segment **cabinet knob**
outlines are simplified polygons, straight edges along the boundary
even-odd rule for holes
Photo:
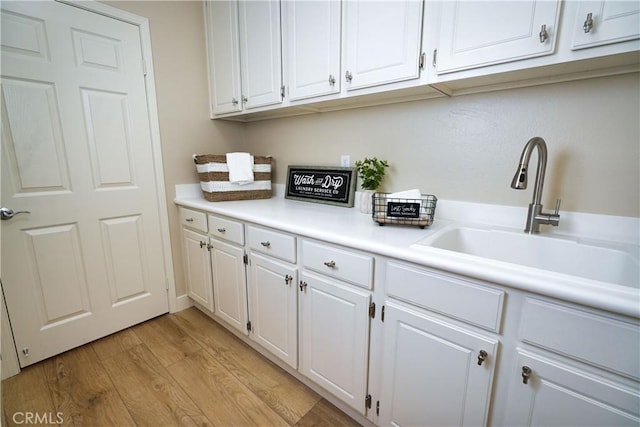
[[[539,36],[540,43],[545,43],[545,42],[548,38],[548,34],[546,26],[546,24],[543,24],[540,31]]]
[[[306,282],[300,281],[299,286],[301,292],[305,290],[306,290],[307,284]]]
[[[232,104],[234,105],[238,105],[239,102],[238,101],[234,96],[232,99]]]
[[[488,353],[484,350],[480,350],[478,354],[477,363],[480,367],[481,366],[483,362],[487,359],[488,355]]]
[[[200,244],[200,248],[202,248],[206,246],[207,244],[206,242],[200,241],[199,244]]]
[[[593,17],[592,13],[588,13],[584,22],[583,27],[584,33],[589,33],[593,27]]]
[[[248,101],[248,98],[247,97],[243,95],[242,97],[242,101],[245,105]]]
[[[217,228],[217,231],[220,233],[225,233],[226,231],[226,229],[224,228]]]
[[[336,264],[332,259],[331,261],[325,262],[324,261],[324,265],[328,267],[329,268],[334,268]]]
[[[330,74],[329,77],[328,81],[330,85],[331,86],[335,86],[336,80],[334,76]]]
[[[195,220],[192,218],[186,218],[186,221],[188,222],[192,222]]]
[[[523,384],[528,384],[528,382],[531,376],[532,372],[531,368],[530,368],[527,366],[522,366],[522,378]]]
[[[268,247],[267,248],[271,246],[270,241],[263,241],[259,243],[264,247]]]
[[[352,74],[351,72],[347,70],[345,74],[345,78],[346,82],[351,82],[353,77],[352,78]]]
[[[291,281],[292,283],[293,278],[292,276],[287,274],[286,276],[285,274],[285,283],[286,285],[290,285]]]

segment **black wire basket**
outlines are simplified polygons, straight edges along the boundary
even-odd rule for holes
[[[424,228],[433,224],[437,199],[435,195],[422,194],[420,198],[394,198],[388,197],[389,193],[374,193],[372,196],[372,220],[382,226],[386,224],[409,225],[415,225]]]

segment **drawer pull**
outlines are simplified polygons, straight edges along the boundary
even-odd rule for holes
[[[484,350],[480,350],[478,354],[478,358],[477,363],[480,367],[481,366],[483,362],[487,359],[488,355],[488,353]]]
[[[286,285],[290,285],[293,279],[293,277],[292,276],[287,274],[286,276],[285,274],[285,283]]]
[[[522,378],[523,384],[528,384],[528,382],[531,376],[532,371],[530,370],[532,369],[527,366],[523,366],[522,369]]]
[[[266,248],[270,247],[271,244],[270,241],[263,241],[259,243],[264,247],[268,247]]]
[[[593,21],[593,15],[592,13],[588,13],[586,17],[586,20],[584,21],[583,28],[584,33],[589,33],[593,27],[594,22]]]
[[[324,261],[324,265],[328,267],[329,268],[335,268],[336,263],[332,260],[331,261],[325,262]]]
[[[188,222],[192,222],[195,220],[192,218],[186,218],[186,221]]]
[[[307,283],[302,281],[300,281],[299,286],[301,292],[305,290],[307,286]]]
[[[206,242],[201,241],[199,242],[200,248],[201,248],[205,247],[207,244]]]
[[[226,231],[226,229],[224,228],[217,228],[217,231],[220,233],[225,233]]]

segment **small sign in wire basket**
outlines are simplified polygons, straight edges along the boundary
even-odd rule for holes
[[[437,199],[435,195],[422,194],[420,198],[396,198],[388,197],[389,193],[374,193],[372,196],[372,220],[382,226],[386,224],[409,225],[415,225],[424,228],[433,224]]]

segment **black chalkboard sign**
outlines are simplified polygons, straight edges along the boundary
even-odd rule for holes
[[[301,166],[289,166],[286,187],[285,198],[320,203],[336,205],[346,207],[353,207],[354,203],[355,175],[355,168],[343,167]]]
[[[387,204],[387,217],[406,218],[420,218],[420,210],[421,204],[413,202],[395,202],[389,201]]]

